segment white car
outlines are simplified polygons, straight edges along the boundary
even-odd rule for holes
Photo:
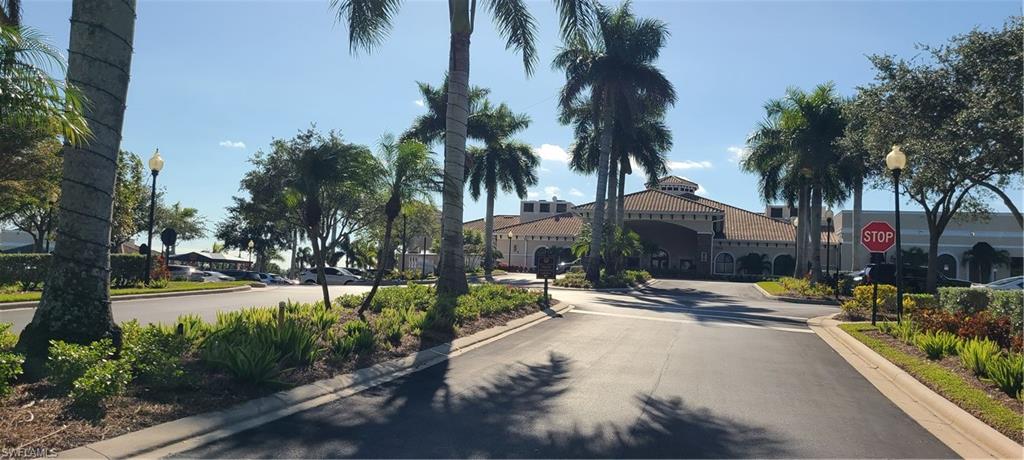
[[[202,275],[200,281],[207,282],[214,282],[235,281],[235,278],[216,271],[204,271],[202,272],[197,272]]]
[[[358,276],[353,274],[343,268],[329,267],[325,267],[324,272],[327,284],[330,285],[347,285],[363,280]],[[304,284],[318,284],[317,270],[315,268],[311,269],[306,269],[301,272],[298,277],[299,281]]]
[[[172,281],[202,281],[202,279],[198,279],[201,272],[195,267],[180,265],[168,265],[168,270]]]
[[[971,287],[979,287],[997,290],[1019,290],[1024,289],[1024,276],[1016,276],[998,280],[987,284],[974,286]]]

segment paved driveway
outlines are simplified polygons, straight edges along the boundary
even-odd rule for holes
[[[835,310],[829,307],[770,302],[756,296],[749,285],[710,282],[660,281],[647,290],[627,295],[559,290],[555,295],[578,306],[573,311],[414,374],[321,407],[284,418],[180,455],[187,457],[747,457],[956,457],[952,452],[894,406],[807,328],[802,319]]]

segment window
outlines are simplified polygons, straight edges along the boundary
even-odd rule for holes
[[[775,218],[783,218],[783,209],[781,208],[771,208],[770,211],[770,217]]]
[[[556,205],[556,212],[561,213],[566,212],[567,208],[567,205],[563,203],[560,203]]]
[[[718,253],[715,258],[715,273],[726,274],[733,274],[735,270],[735,265],[733,256],[728,253]]]
[[[550,204],[548,203],[540,203],[539,208],[539,212],[544,213],[550,212]]]
[[[523,203],[523,212],[534,212],[534,203]]]

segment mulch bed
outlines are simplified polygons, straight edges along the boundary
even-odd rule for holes
[[[980,379],[962,366],[958,356],[946,356],[939,360],[929,360],[924,353],[914,346],[908,345],[889,335],[876,330],[869,329],[860,331],[868,336],[884,342],[902,352],[936,364],[956,374],[973,387],[983,391],[992,399],[1024,417],[1024,401],[1018,400],[1006,394],[994,384],[988,381]],[[1018,442],[1024,442],[1024,433],[1003,433]],[[919,380],[934,391],[941,391],[928,381]],[[966,410],[976,417],[982,418],[980,412],[967,408]]]
[[[0,402],[0,459],[11,453],[17,455],[42,456],[110,438],[188,416],[222,409],[284,389],[347,373],[393,359],[402,357],[493,327],[538,311],[536,305],[480,319],[459,327],[454,336],[433,334],[425,331],[422,337],[407,335],[387,349],[376,348],[353,359],[340,360],[322,359],[307,367],[288,371],[279,378],[285,384],[276,388],[242,384],[227,374],[208,368],[194,356],[185,357],[186,372],[192,379],[182,388],[157,390],[133,384],[125,395],[111,398],[103,403],[100,413],[84,413],[71,405],[69,398],[59,395],[47,381],[16,385],[9,396]],[[347,309],[342,315],[340,323],[357,317],[353,311]],[[368,320],[374,313],[367,312]]]

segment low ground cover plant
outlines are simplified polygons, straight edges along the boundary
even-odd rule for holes
[[[778,279],[778,283],[786,290],[788,294],[811,298],[829,298],[834,297],[834,292],[831,286],[823,282],[813,283],[808,279],[789,277],[782,277]]]
[[[590,289],[591,288],[625,288],[642,284],[652,279],[652,275],[645,270],[625,270],[621,275],[608,275],[602,270],[600,283],[596,286],[586,278],[585,272],[567,272],[561,277],[554,280],[552,284],[556,286],[564,287]]]

